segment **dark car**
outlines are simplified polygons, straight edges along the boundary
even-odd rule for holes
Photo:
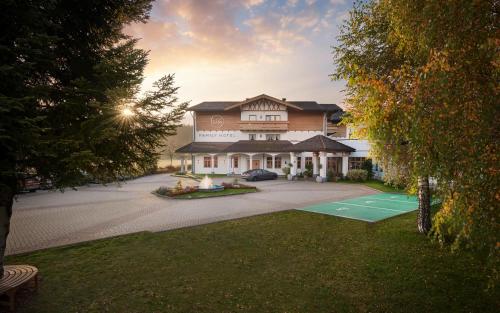
[[[241,177],[247,180],[247,181],[268,180],[272,180],[277,179],[278,175],[276,173],[272,172],[262,169],[255,169],[244,172]]]

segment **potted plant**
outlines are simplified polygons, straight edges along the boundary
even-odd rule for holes
[[[290,181],[294,178],[293,177],[291,174],[291,170],[290,166],[291,166],[289,163],[288,165],[282,168],[282,171],[289,181]]]
[[[309,163],[305,165],[305,169],[303,174],[304,176],[304,178],[311,178],[313,175],[313,165]]]

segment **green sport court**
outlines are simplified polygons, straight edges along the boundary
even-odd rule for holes
[[[359,220],[369,222],[375,222],[395,216],[413,211],[418,208],[418,201],[416,196],[410,196],[403,194],[381,193],[372,195],[366,196],[334,202],[323,203],[307,207],[300,209],[300,210]]]

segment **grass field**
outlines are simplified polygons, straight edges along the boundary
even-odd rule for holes
[[[498,292],[484,293],[485,282],[473,259],[467,254],[451,254],[433,244],[425,237],[415,232],[415,212],[373,224],[319,214],[297,211],[289,211],[159,233],[144,233],[87,243],[71,247],[51,249],[21,256],[8,257],[7,264],[26,263],[38,266],[41,272],[40,291],[36,294],[23,294],[19,312],[304,312],[496,312],[500,299]]]
[[[396,188],[392,186],[384,184],[384,182],[377,180],[374,179],[363,182],[358,182],[354,181],[344,180],[338,181],[341,183],[357,184],[361,184],[372,188],[383,192],[404,193],[405,191],[401,189]]]

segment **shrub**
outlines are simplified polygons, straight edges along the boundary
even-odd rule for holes
[[[368,175],[366,170],[362,169],[351,169],[353,170],[349,170],[347,174],[347,179],[354,181],[366,181]]]
[[[306,164],[305,167],[304,174],[303,172],[304,177],[312,177],[313,173],[313,164],[309,163],[310,164]]]
[[[372,179],[373,177],[373,166],[372,161],[371,159],[367,159],[363,162],[362,166],[362,170],[363,169],[367,171],[367,179]]]
[[[284,174],[284,175],[288,176],[289,175],[291,170],[289,166],[285,166],[287,167],[283,167],[282,170]]]
[[[167,196],[169,193],[169,188],[165,187],[161,186],[163,187],[159,187],[156,191],[155,189],[155,193],[156,193],[160,195]]]
[[[333,171],[334,170],[328,170],[327,175],[327,181],[331,182],[335,180],[335,175]]]

